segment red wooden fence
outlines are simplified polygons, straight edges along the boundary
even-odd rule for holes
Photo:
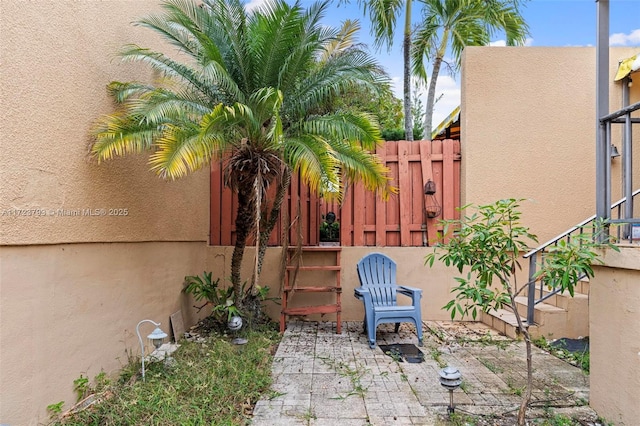
[[[310,192],[297,175],[293,177],[283,209],[284,214],[269,241],[269,245],[281,245],[283,227],[288,228],[289,244],[295,244],[301,234],[303,245],[317,245],[319,238],[319,226],[323,216],[330,211],[335,212],[340,223],[341,246],[421,246],[434,243],[443,234],[439,220],[459,218],[457,208],[460,204],[460,142],[455,140],[385,142],[376,152],[390,170],[392,185],[398,188],[398,193],[384,201],[358,183],[348,186],[342,205],[329,202]],[[234,241],[235,216],[237,204],[236,197],[229,188],[223,187],[221,166],[211,167],[210,245],[232,245]],[[436,183],[436,192],[433,197],[441,207],[441,214],[434,218],[427,218],[425,207],[434,204],[432,196],[424,195],[424,186],[429,179]]]

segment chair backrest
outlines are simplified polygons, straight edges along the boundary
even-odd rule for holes
[[[395,306],[397,303],[396,264],[391,258],[381,253],[370,253],[362,258],[357,265],[358,275],[361,286],[368,288],[372,296],[373,304],[377,306]]]

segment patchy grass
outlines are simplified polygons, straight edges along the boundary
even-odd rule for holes
[[[139,359],[133,359],[122,371],[118,381],[109,382],[102,379],[100,385],[92,389],[102,401],[77,414],[53,420],[52,425],[194,425],[198,424],[235,425],[248,424],[254,404],[263,395],[269,392],[272,381],[270,376],[272,356],[280,337],[273,327],[265,327],[261,331],[247,332],[248,344],[240,346],[233,345],[228,338],[220,335],[212,335],[200,343],[184,341],[174,355],[175,362],[169,367],[160,362],[147,364],[146,382],[141,381]],[[83,381],[83,389],[89,385]]]

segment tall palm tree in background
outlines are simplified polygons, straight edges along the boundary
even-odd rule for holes
[[[327,9],[329,0],[315,2],[305,10],[298,1],[292,7],[283,0],[271,0],[254,11],[245,10],[240,0],[168,0],[163,3],[164,13],[140,20],[137,24],[154,31],[179,50],[179,61],[163,53],[134,45],[126,46],[122,53],[123,60],[145,63],[162,76],[153,84],[112,82],[108,89],[118,105],[117,112],[100,118],[93,132],[92,154],[98,161],[151,149],[150,167],[165,179],[175,179],[206,166],[211,162],[224,160],[226,181],[238,194],[235,246],[230,267],[236,305],[242,310],[254,297],[268,238],[277,221],[291,174],[299,171],[312,190],[320,193],[328,187],[344,189],[347,182],[360,180],[370,189],[389,190],[385,167],[371,151],[381,141],[378,127],[371,115],[354,112],[325,112],[325,106],[335,98],[357,87],[374,90],[389,80],[370,56],[349,41],[354,33],[346,26],[342,30],[325,27],[320,21]],[[247,239],[255,232],[258,247],[252,284],[243,290],[240,272]],[[264,194],[270,185],[277,185],[275,200],[269,203]]]
[[[411,61],[411,30],[412,10],[413,0],[358,0],[358,4],[362,7],[364,13],[368,15],[371,22],[371,27],[374,37],[376,46],[380,47],[383,46],[391,47],[393,42],[393,37],[396,30],[397,22],[404,9],[403,44],[403,99],[404,119],[405,139],[409,141],[413,141],[413,126],[412,107],[411,84],[411,74],[412,70]]]
[[[422,18],[413,38],[412,58],[413,62],[413,74],[421,78],[428,86],[423,139],[431,139],[436,84],[445,56],[450,48],[452,56],[451,68],[456,71],[459,67],[462,51],[466,46],[483,46],[489,44],[492,36],[503,31],[508,45],[523,45],[528,34],[528,27],[520,13],[519,6],[527,0],[419,0],[422,4]],[[427,62],[431,67],[431,73],[427,75]]]

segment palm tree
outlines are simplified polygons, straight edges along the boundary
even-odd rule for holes
[[[446,54],[449,47],[453,57],[451,67],[455,70],[459,68],[462,51],[466,46],[479,46],[488,45],[491,37],[501,30],[505,33],[507,45],[523,45],[528,34],[528,27],[519,11],[519,4],[527,0],[420,0],[423,4],[422,9],[423,17],[414,36],[412,53],[413,67],[412,72],[426,83],[427,78],[425,58],[431,62],[431,75],[429,80],[424,123],[424,139],[430,139],[431,136],[436,84]]]
[[[404,8],[403,47],[403,101],[404,117],[405,139],[409,141],[413,141],[413,127],[412,108],[411,85],[411,32],[412,6],[413,0],[358,0],[365,14],[369,14],[376,45],[379,47],[384,45],[390,48],[392,44],[397,22]]]
[[[323,108],[341,94],[358,87],[374,90],[389,80],[368,53],[349,43],[352,32],[327,27],[320,23],[330,1],[320,0],[304,10],[298,1],[290,7],[284,0],[270,0],[255,11],[247,11],[240,0],[204,0],[202,5],[190,0],[168,0],[163,3],[164,13],[140,20],[138,24],[154,31],[179,50],[180,62],[163,53],[133,45],[126,46],[122,53],[123,60],[145,63],[162,75],[154,84],[112,82],[108,89],[118,105],[117,112],[100,118],[94,130],[91,153],[98,161],[151,149],[150,166],[162,178],[175,179],[215,161],[224,160],[226,182],[238,195],[235,245],[230,268],[236,305],[241,309],[247,306],[256,289],[268,238],[276,223],[291,174],[299,172],[313,190],[319,192],[328,187],[341,188],[349,181],[360,180],[370,189],[389,190],[385,167],[371,151],[381,140],[377,125],[370,115],[351,112],[323,112]],[[240,273],[246,242],[254,231],[259,248],[251,285],[243,291]],[[265,190],[272,184],[277,185],[276,197],[266,209]]]

